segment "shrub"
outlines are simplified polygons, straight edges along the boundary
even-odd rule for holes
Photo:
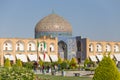
[[[63,61],[61,64],[61,69],[67,69],[67,61]]]
[[[70,67],[71,69],[75,69],[77,66],[77,62],[76,58],[72,58],[70,62]]]
[[[87,58],[88,59],[85,59],[84,63],[84,67],[87,67],[90,62],[91,61]]]
[[[43,61],[41,59],[39,62],[40,67],[41,66],[43,66]]]
[[[5,62],[4,66],[8,68],[9,67],[11,67],[10,60],[7,58],[5,61]]]
[[[63,61],[61,57],[58,57],[57,65],[58,63],[60,65]]]
[[[70,60],[66,60],[67,64],[67,69],[70,69]]]
[[[50,66],[51,66],[51,62],[44,62],[43,64],[45,67]]]
[[[0,80],[35,80],[35,74],[33,73],[34,72],[25,68],[21,67],[17,68],[19,67],[10,67],[12,68],[7,69],[9,68],[2,68],[0,71]]]
[[[22,63],[20,59],[19,58],[16,62],[16,66],[21,67],[22,67]]]
[[[93,79],[94,80],[120,80],[120,74],[114,62],[110,57],[111,56],[106,57],[105,55],[104,57],[100,63],[99,64],[95,71],[95,73]]]
[[[23,63],[23,67],[27,68],[28,69],[33,69],[33,62],[25,62],[27,63]]]

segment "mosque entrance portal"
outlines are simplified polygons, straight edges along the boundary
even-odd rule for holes
[[[63,41],[59,41],[58,43],[58,47],[59,55],[61,58],[67,59],[67,44]]]

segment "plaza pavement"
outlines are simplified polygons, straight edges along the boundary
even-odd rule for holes
[[[92,71],[65,71],[65,76],[75,76],[75,73],[79,73],[80,75],[78,76],[83,77],[93,77],[94,71],[90,72]],[[60,71],[59,71],[54,74],[54,75],[58,76],[62,76],[62,72]],[[41,70],[38,70],[34,72],[36,73],[34,74],[43,74],[43,73],[39,71]],[[49,73],[45,73],[45,75],[52,75],[51,72]]]

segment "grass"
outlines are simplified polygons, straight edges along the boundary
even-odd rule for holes
[[[92,80],[92,78],[86,77],[71,77],[73,76],[69,77],[64,76],[66,77],[59,76],[47,75],[39,74],[38,77],[42,80]]]

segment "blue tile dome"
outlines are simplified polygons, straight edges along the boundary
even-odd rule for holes
[[[35,31],[35,38],[38,38],[42,36],[51,36],[55,37],[64,36],[72,36],[72,28],[70,24],[70,23],[67,22],[64,18],[59,16],[56,14],[51,14],[47,16],[42,19],[36,24]]]

